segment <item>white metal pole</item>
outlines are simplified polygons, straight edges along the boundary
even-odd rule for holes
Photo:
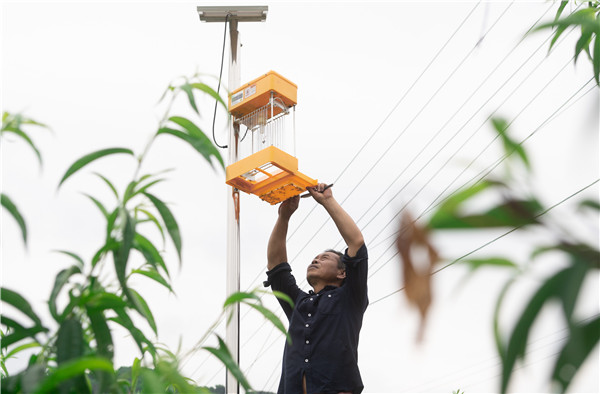
[[[227,296],[240,291],[240,194],[238,190],[228,185],[227,224],[227,284],[226,288]],[[240,72],[240,64],[241,46],[238,29],[238,22],[235,18],[229,21],[230,33],[230,56],[228,82],[228,87],[231,92],[241,85]],[[235,361],[239,366],[239,345],[240,313],[238,304],[234,304],[232,319],[227,323],[226,332],[226,343]],[[239,125],[235,124],[231,117],[228,149],[229,165],[238,161]],[[226,383],[226,394],[239,394],[239,383],[231,373],[227,370]]]

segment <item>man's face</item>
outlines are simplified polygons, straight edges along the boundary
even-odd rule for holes
[[[318,280],[328,283],[332,283],[332,284],[345,278],[345,270],[338,268],[339,257],[335,253],[329,252],[323,252],[315,257],[311,263],[307,268],[307,282],[312,285],[314,283]]]

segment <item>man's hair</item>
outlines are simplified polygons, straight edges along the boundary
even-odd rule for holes
[[[328,249],[324,251],[326,252],[330,252],[335,254],[338,258],[338,269],[342,269],[345,270],[346,268],[345,264],[343,263],[342,258],[344,255],[344,254],[340,252],[333,249]]]

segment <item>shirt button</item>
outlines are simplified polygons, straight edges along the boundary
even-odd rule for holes
[[[331,298],[331,294],[329,294],[328,297]]]
[[[308,313],[308,317],[311,317],[313,315],[310,313]]]
[[[308,340],[306,340],[306,344],[309,344],[311,342]]]
[[[313,298],[310,298],[310,301],[313,301]]]
[[[307,363],[310,361],[307,359],[304,360],[306,364]]]
[[[309,327],[309,324],[306,324],[305,327]]]

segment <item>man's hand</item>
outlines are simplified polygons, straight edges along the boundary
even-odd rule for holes
[[[325,188],[328,186],[324,183],[320,183],[314,187],[308,187],[307,190],[310,194],[318,203],[322,205],[328,200],[333,199],[332,188]]]
[[[289,220],[292,215],[297,209],[299,205],[300,198],[299,194],[295,196],[290,198],[282,202],[279,207],[278,213],[280,217],[284,219]]]

